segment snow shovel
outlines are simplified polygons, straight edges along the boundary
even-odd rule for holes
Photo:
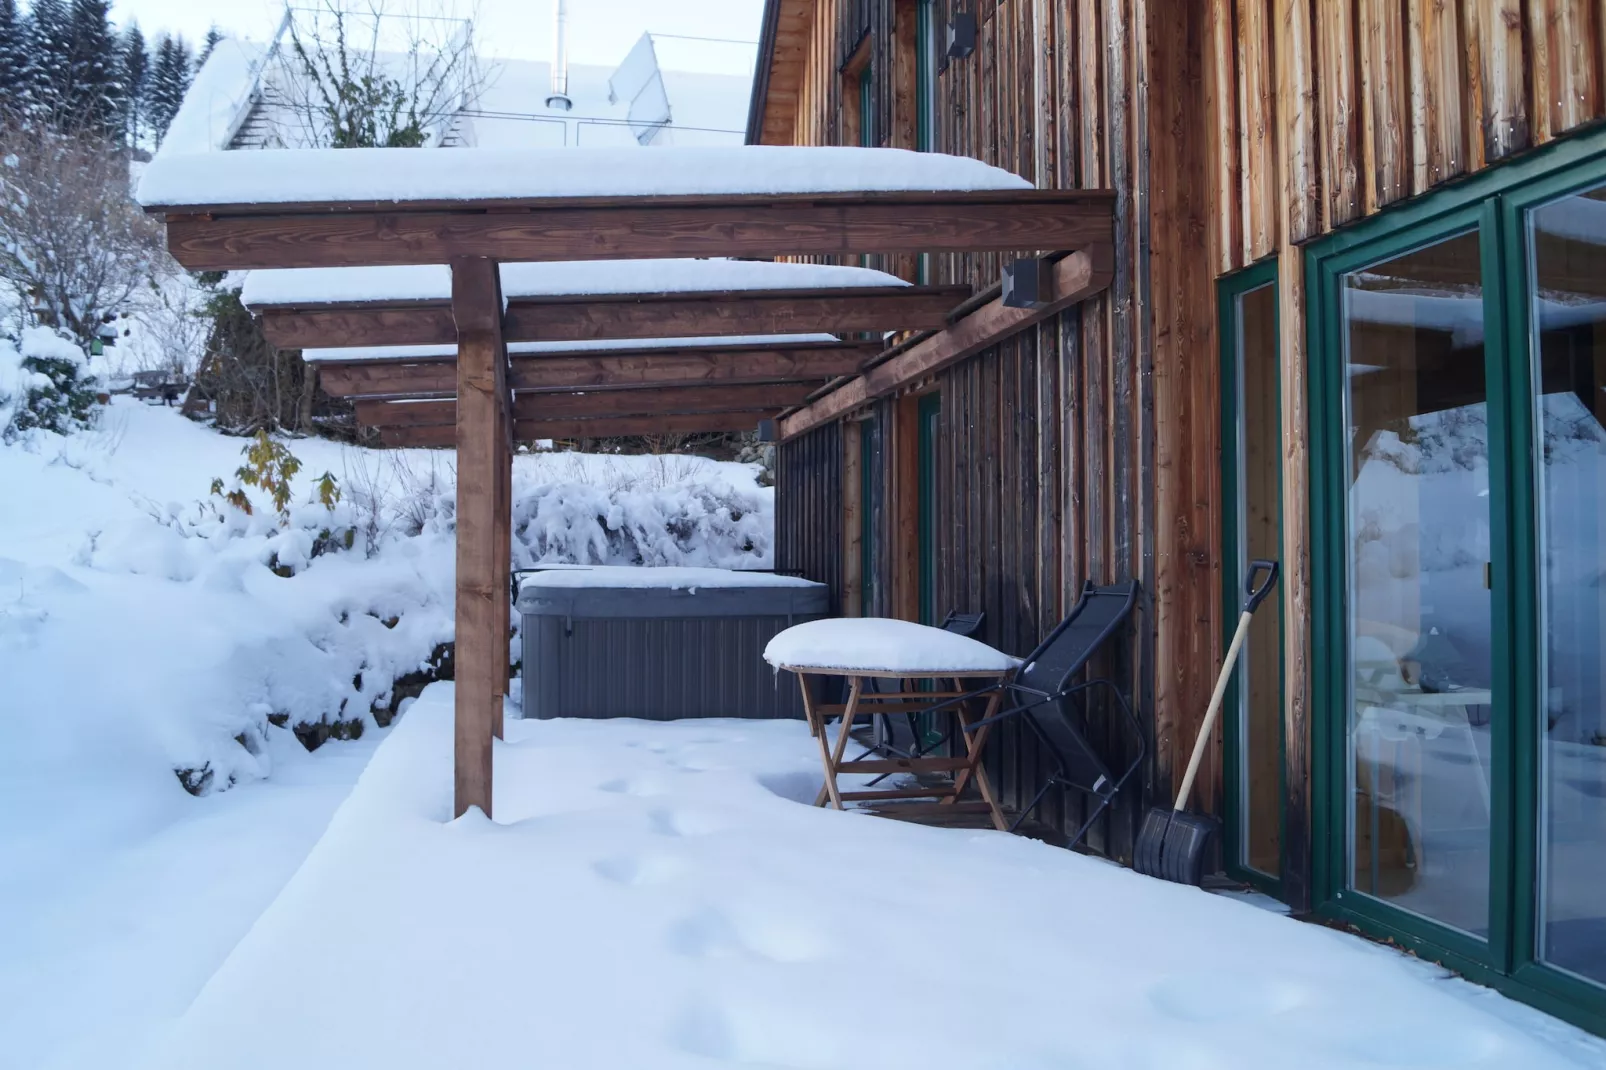
[[[1216,822],[1209,817],[1184,812],[1205,749],[1221,707],[1223,697],[1256,609],[1275,587],[1281,570],[1277,561],[1252,560],[1245,583],[1246,601],[1214,690],[1173,808],[1151,807],[1142,825],[1134,852],[1134,867],[1139,873],[1197,887],[1202,882],[1205,854]],[[1265,580],[1256,587],[1256,577],[1265,572]]]

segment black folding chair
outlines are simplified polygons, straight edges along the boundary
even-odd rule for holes
[[[901,731],[895,719],[891,715],[872,718],[871,746],[857,759],[862,760],[872,754],[893,758],[914,759],[922,757],[947,744],[951,739],[953,730],[951,724],[940,737],[929,741],[923,740],[916,713],[906,713],[904,719],[907,736]],[[943,630],[967,637],[974,636],[986,618],[984,613],[962,613],[955,611],[949,613],[940,626]],[[873,678],[868,682],[876,691],[889,692],[896,691],[902,686],[901,681]],[[893,774],[887,773],[868,782],[866,786],[872,786]]]
[[[1074,847],[1142,763],[1146,750],[1142,729],[1125,695],[1113,681],[1103,677],[1073,682],[1105,642],[1121,629],[1135,605],[1139,588],[1136,580],[1105,587],[1086,584],[1080,598],[1068,617],[1026,658],[1012,680],[985,688],[941,705],[959,704],[1002,688],[1011,706],[989,717],[963,727],[968,733],[1011,717],[1025,715],[1025,721],[1055,761],[1057,767],[1010,826],[1013,832],[1055,785],[1075,789],[1090,798],[1090,810],[1069,843]],[[1136,756],[1118,775],[1087,739],[1070,705],[1080,704],[1085,692],[1097,687],[1106,688],[1114,695],[1136,748]]]

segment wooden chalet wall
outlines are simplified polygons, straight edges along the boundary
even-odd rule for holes
[[[831,592],[831,613],[841,613],[842,570],[841,449],[841,425],[829,424],[782,446],[777,455],[777,482],[788,490],[776,496],[776,571],[801,576],[827,584]]]
[[[1302,904],[1309,870],[1309,618],[1305,332],[1301,242],[1596,120],[1606,112],[1606,20],[1600,0],[938,0],[932,13],[939,28],[958,10],[975,11],[980,27],[974,55],[940,62],[933,148],[992,162],[1046,186],[1114,189],[1117,194],[1116,278],[1107,292],[942,374],[938,609],[986,610],[989,642],[1021,654],[1064,612],[1083,580],[1139,579],[1145,591],[1136,639],[1114,670],[1130,682],[1152,737],[1145,799],[1164,798],[1185,764],[1222,649],[1219,381],[1214,295],[1217,277],[1271,256],[1279,259],[1285,502],[1284,549],[1287,898]],[[913,0],[781,0],[776,54],[791,56],[786,93],[797,112],[757,126],[763,142],[858,143],[859,103],[851,71],[872,64],[871,128],[879,145],[913,147]],[[1005,734],[995,754],[1012,799],[1032,787],[1039,761],[1025,742]],[[993,285],[1002,256],[939,257],[929,281]],[[1117,857],[1127,856],[1139,801],[1133,796],[1091,843]],[[1220,750],[1207,757],[1195,800],[1220,812]],[[782,497],[816,492],[783,475]],[[841,504],[815,497],[812,508],[839,511]],[[813,447],[783,443],[783,459]]]

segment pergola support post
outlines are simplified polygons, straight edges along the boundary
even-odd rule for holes
[[[455,652],[454,812],[459,817],[473,806],[492,817],[492,740],[501,730],[502,693],[506,688],[507,587],[499,553],[510,518],[500,507],[504,478],[499,475],[507,458],[504,423],[505,351],[501,333],[502,302],[496,261],[486,258],[462,258],[451,261],[453,309],[458,345],[456,430],[457,469]]]

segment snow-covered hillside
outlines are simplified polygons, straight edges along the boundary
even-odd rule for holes
[[[304,466],[293,482],[289,525],[283,527],[259,490],[249,517],[210,492],[214,478],[231,487],[248,440],[226,437],[163,408],[119,397],[102,414],[96,429],[66,438],[36,431],[0,448],[0,854],[0,917],[33,919],[26,948],[0,966],[0,1003],[49,1032],[33,1008],[47,989],[68,1009],[82,996],[113,1020],[130,999],[161,999],[98,958],[94,981],[71,974],[72,948],[92,915],[122,934],[145,933],[125,955],[130,969],[171,954],[180,964],[163,974],[179,1007],[188,972],[197,986],[304,855],[398,705],[395,679],[420,672],[453,633],[453,454],[428,451],[368,451],[317,439],[285,442]],[[515,460],[516,568],[551,561],[767,567],[771,543],[772,491],[755,484],[756,466],[699,459],[533,454]],[[135,902],[176,898],[222,912],[216,920],[159,937],[165,912],[114,923]],[[343,492],[333,511],[312,500],[315,480],[328,470]],[[247,849],[207,837],[232,821],[259,845]],[[308,754],[296,730],[310,742],[361,735]],[[17,1036],[0,1011],[0,1035]]]

